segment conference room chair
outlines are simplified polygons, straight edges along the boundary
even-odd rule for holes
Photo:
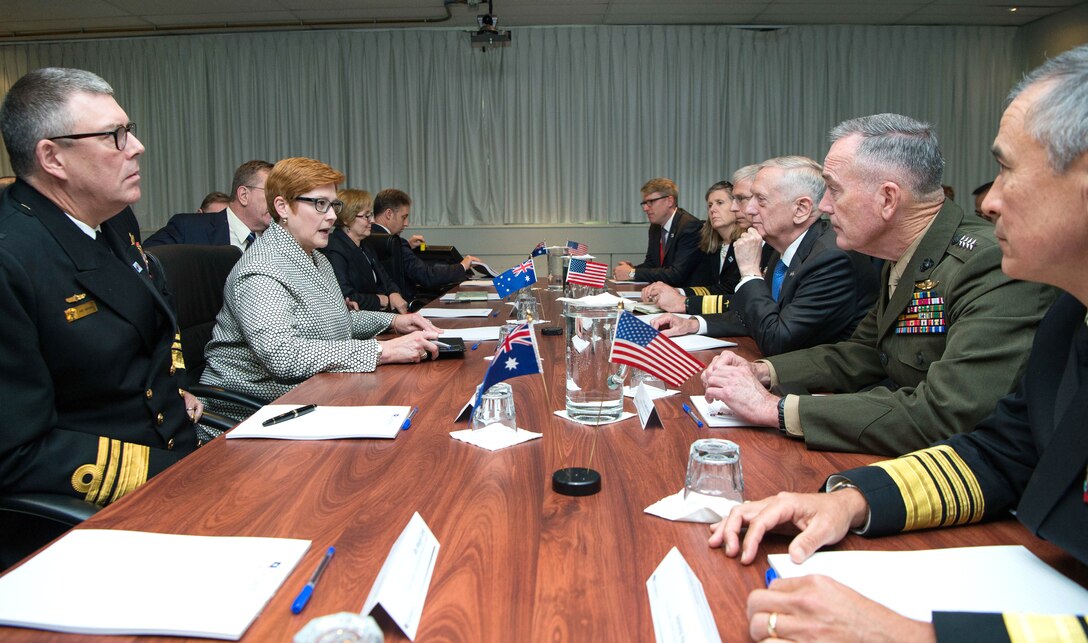
[[[214,246],[187,244],[173,244],[156,247],[147,251],[149,260],[154,261],[165,278],[179,327],[188,383],[187,390],[199,397],[230,402],[254,411],[261,408],[265,402],[242,393],[215,386],[198,384],[206,364],[204,351],[211,338],[217,316],[223,305],[223,290],[228,275],[242,253],[238,248],[230,245]],[[227,430],[233,427],[233,422],[224,416],[206,411],[201,423],[220,430]]]

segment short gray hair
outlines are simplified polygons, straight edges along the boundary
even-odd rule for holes
[[[733,173],[732,178],[732,182],[734,186],[743,181],[750,181],[754,178],[760,168],[760,164],[751,164],[740,168]]]
[[[778,168],[784,170],[783,180],[779,187],[783,196],[790,200],[803,196],[807,196],[812,199],[814,211],[822,199],[826,188],[826,184],[822,176],[822,166],[813,159],[802,156],[784,156],[769,159],[758,166],[758,169],[769,168]]]
[[[900,114],[884,113],[844,121],[830,131],[829,137],[832,144],[843,138],[856,134],[861,136],[862,140],[857,150],[856,159],[863,174],[868,175],[871,180],[901,179],[918,196],[930,195],[942,189],[942,178],[945,162],[940,150],[937,138],[931,125]]]
[[[1066,52],[1048,61],[1027,75],[1011,92],[1008,99],[1010,103],[1028,87],[1040,83],[1049,84],[1050,88],[1039,98],[1025,115],[1025,124],[1028,134],[1046,148],[1048,161],[1053,171],[1058,174],[1064,173],[1072,163],[1088,150],[1088,44]]]
[[[21,178],[35,173],[35,147],[40,140],[69,133],[75,119],[66,107],[71,96],[77,93],[113,95],[113,89],[106,81],[92,72],[76,69],[54,67],[39,69],[29,72],[14,83],[7,94],[0,109],[0,130],[15,174]]]

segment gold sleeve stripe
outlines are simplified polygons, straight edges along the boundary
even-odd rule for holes
[[[705,296],[711,294],[708,288],[696,286],[697,287],[690,287],[689,289],[691,295],[700,296]]]
[[[109,456],[110,439],[103,437],[99,437],[98,451],[95,464],[85,464],[79,467],[74,471],[71,482],[74,490],[85,495],[85,501],[95,503],[97,499],[101,485],[103,473]]]
[[[1085,633],[1086,624],[1083,619],[1075,616],[1027,614],[1004,614],[1003,618],[1011,643],[1035,643],[1041,641],[1071,643],[1075,642],[1082,643],[1088,642],[1088,637]]]
[[[718,314],[722,312],[722,295],[709,295],[702,298],[702,314]]]
[[[104,507],[108,502],[113,502],[147,481],[150,453],[150,448],[143,445],[122,442],[99,436],[99,444],[97,458],[95,464],[84,464],[75,470],[72,477],[72,487],[79,493],[84,494],[85,500]]]
[[[146,482],[149,462],[150,448],[144,445],[126,443],[122,460],[120,474],[112,495],[109,502],[113,502]]]
[[[185,368],[180,332],[176,332],[174,341],[171,349],[172,363],[175,369],[179,369],[184,370]]]
[[[949,446],[941,445],[908,454],[896,459],[873,464],[885,470],[897,486],[904,500],[906,515],[904,530],[909,530],[961,524],[980,521],[984,512],[984,500],[977,480],[960,456]]]

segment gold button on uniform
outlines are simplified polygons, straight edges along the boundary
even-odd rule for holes
[[[166,446],[168,450],[172,450],[174,447],[174,439],[172,438],[170,439],[169,439]]]
[[[158,426],[161,426],[164,422],[164,414],[161,412],[157,414],[156,421]]]
[[[169,368],[169,375],[173,376],[176,372],[176,368],[175,366],[171,364]]]
[[[153,392],[150,388],[145,391],[145,395],[147,399],[152,399],[153,397]]]

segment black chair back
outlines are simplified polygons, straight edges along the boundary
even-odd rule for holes
[[[165,276],[168,289],[171,294],[181,336],[183,354],[188,381],[196,384],[205,366],[204,350],[211,338],[217,316],[223,304],[223,291],[226,279],[234,265],[241,256],[241,251],[235,246],[211,246],[184,244],[174,244],[155,247],[146,251],[158,261]]]

